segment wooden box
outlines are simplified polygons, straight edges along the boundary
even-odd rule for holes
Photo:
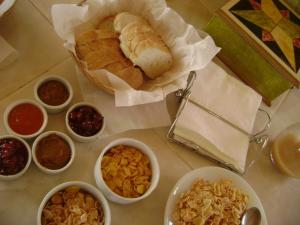
[[[214,38],[216,42],[222,49],[219,56],[224,63],[228,66],[246,83],[262,95],[265,102],[270,105],[273,100],[285,91],[292,86],[299,87],[300,81],[300,20],[295,12],[277,0],[231,0],[223,7],[216,14],[205,30]]]

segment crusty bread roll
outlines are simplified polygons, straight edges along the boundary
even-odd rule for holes
[[[127,25],[123,30],[119,38],[121,40],[122,40],[121,44],[121,48],[126,57],[130,59],[130,54],[134,53],[134,50],[137,45],[140,41],[145,39],[149,36],[154,35],[153,30],[149,25],[143,25],[142,26],[140,22],[133,22]]]
[[[123,69],[121,69],[119,62],[111,64],[110,65],[104,68],[116,75],[127,82],[130,86],[136,89],[140,88],[142,85],[144,81],[143,78],[143,74],[141,70],[140,69],[133,66],[132,65]],[[117,68],[119,69],[116,69]]]
[[[116,32],[121,33],[124,27],[125,28],[129,23],[133,22],[136,22],[147,23],[144,19],[139,16],[134,15],[128,12],[122,12],[118,14],[117,14],[114,20],[114,28]]]
[[[120,46],[125,56],[131,60],[133,64],[139,66],[149,78],[153,79],[161,75],[165,72],[169,70],[172,65],[173,61],[171,53],[169,49],[160,37],[156,34],[151,26],[142,18],[138,16],[131,14],[127,12],[124,12],[117,15],[114,22],[115,30],[120,32]]]
[[[104,69],[108,70],[109,72],[114,73],[114,74],[127,68],[133,66],[130,60],[126,59],[120,61],[118,61],[114,63],[112,63],[104,67]]]
[[[88,42],[84,43],[86,44],[76,45],[75,49],[76,48],[77,55],[79,58],[80,59],[85,59],[87,54],[93,51],[97,51],[99,49],[106,48],[108,47],[114,50],[119,50],[120,48],[119,40],[114,38],[108,38],[104,39],[99,39]]]
[[[118,36],[117,34],[107,30],[90,30],[92,31],[87,31],[75,36],[75,41],[77,45],[80,45],[85,44],[91,41],[93,41],[99,39],[114,38],[118,38]]]
[[[114,16],[110,16],[105,18],[96,26],[96,29],[105,30],[109,32],[116,33],[114,27],[114,21],[115,17]]]
[[[120,51],[115,51],[111,48],[107,47],[99,49],[97,51],[93,51],[87,54],[85,58],[83,60],[87,62],[87,66],[89,70],[94,70],[102,68],[110,64],[115,62],[122,61],[124,57],[123,56]]]
[[[131,55],[131,58],[134,64],[140,66],[144,72],[148,77],[153,79],[161,75],[165,72],[169,70],[172,64],[172,57],[170,53],[166,47],[164,47],[154,44],[149,40],[148,39],[140,42],[135,50],[135,55]]]
[[[114,29],[114,17],[111,16],[103,19],[96,27],[97,29],[81,33],[75,36],[76,45],[75,48],[78,58],[86,63],[88,70],[92,70],[105,69],[110,72],[114,74],[122,79],[135,89],[139,89],[143,84],[144,80],[143,73],[139,68],[134,67],[133,63],[128,59],[124,55],[120,47],[120,42],[118,38],[119,34],[116,33]]]

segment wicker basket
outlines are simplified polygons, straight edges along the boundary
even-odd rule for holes
[[[83,74],[93,83],[100,88],[106,92],[112,95],[114,95],[115,90],[111,85],[111,84],[108,79],[102,79],[96,78],[90,74],[88,72],[86,69],[84,64],[79,60],[78,59],[74,54],[75,53],[70,52],[78,67],[82,73]]]
[[[73,52],[70,52],[70,53],[77,65],[80,70],[84,76],[86,76],[90,81],[103,90],[108,93],[112,95],[114,95],[115,90],[111,85],[111,84],[108,79],[102,79],[96,78],[90,74],[88,72],[86,69],[84,64],[75,56]],[[88,0],[82,0],[76,5],[81,6]]]

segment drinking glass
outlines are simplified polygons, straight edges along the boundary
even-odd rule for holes
[[[288,127],[279,134],[274,141],[271,146],[271,159],[274,165],[284,174],[288,176],[300,179],[300,123],[296,123]]]

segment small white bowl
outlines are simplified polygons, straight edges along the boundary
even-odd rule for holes
[[[105,219],[104,225],[110,225],[111,221],[111,214],[109,206],[107,201],[103,195],[98,189],[91,185],[87,183],[79,181],[71,181],[64,183],[60,184],[49,191],[43,199],[38,209],[37,218],[37,225],[42,225],[41,221],[43,208],[44,208],[49,199],[56,193],[70,186],[77,186],[88,192],[94,196],[100,203],[102,207],[104,214],[104,221]]]
[[[134,139],[128,138],[121,138],[112,142],[105,147],[102,151],[96,162],[94,169],[94,175],[96,183],[99,188],[109,200],[121,204],[130,204],[141,200],[145,198],[151,194],[157,186],[159,181],[160,173],[159,165],[156,157],[152,150],[144,143]],[[112,191],[106,183],[102,177],[101,164],[103,157],[107,151],[108,151],[113,147],[119,145],[125,145],[134,147],[138,149],[142,152],[149,158],[151,166],[152,174],[151,183],[149,187],[145,193],[141,196],[136,198],[127,198],[119,195]]]
[[[37,101],[50,113],[57,113],[62,111],[66,109],[69,105],[73,97],[73,90],[69,82],[63,78],[62,78],[58,76],[52,75],[41,79],[38,81],[37,82],[34,87],[34,95]],[[69,97],[68,98],[63,104],[55,106],[49,105],[42,101],[39,96],[38,94],[38,90],[41,85],[46,82],[52,80],[53,80],[61,82],[67,89],[69,93]]]
[[[29,145],[23,139],[13,135],[3,135],[5,136],[0,136],[0,139],[12,138],[17,140],[21,142],[25,145],[26,148],[28,153],[28,159],[26,164],[24,168],[16,174],[10,175],[0,175],[0,180],[4,180],[8,181],[10,180],[14,180],[20,177],[26,172],[30,165],[32,156],[31,155],[31,150]]]
[[[38,136],[35,140],[32,146],[32,154],[33,160],[37,167],[43,172],[47,174],[57,174],[62,172],[69,168],[73,162],[75,157],[75,146],[71,138],[65,134],[61,132],[57,131],[47,131]],[[68,163],[63,167],[59,169],[53,170],[55,169],[50,169],[40,164],[38,160],[37,161],[36,152],[38,143],[44,138],[52,134],[53,134],[54,134],[60,137],[66,141],[69,145],[71,150],[71,157]]]
[[[79,102],[70,107],[66,113],[65,122],[67,129],[69,135],[75,140],[79,142],[83,142],[83,143],[95,141],[102,133],[105,128],[105,120],[104,116],[96,107],[89,103],[83,102]],[[73,131],[69,124],[69,120],[68,119],[70,112],[71,112],[76,108],[81,106],[87,106],[91,107],[96,110],[99,114],[103,116],[103,120],[102,127],[95,135],[89,136],[83,136]]]
[[[16,136],[20,137],[24,139],[29,140],[34,138],[44,131],[48,122],[48,116],[46,110],[39,104],[35,101],[30,99],[21,99],[14,102],[7,106],[4,112],[4,126],[8,132],[9,133]],[[8,121],[8,116],[12,109],[18,105],[23,104],[23,103],[27,103],[32,104],[38,107],[41,111],[43,115],[43,121],[42,125],[38,131],[32,134],[28,135],[24,135],[17,133],[10,128]]]
[[[4,0],[0,5],[0,18],[5,13],[14,5],[15,1],[16,0]]]

